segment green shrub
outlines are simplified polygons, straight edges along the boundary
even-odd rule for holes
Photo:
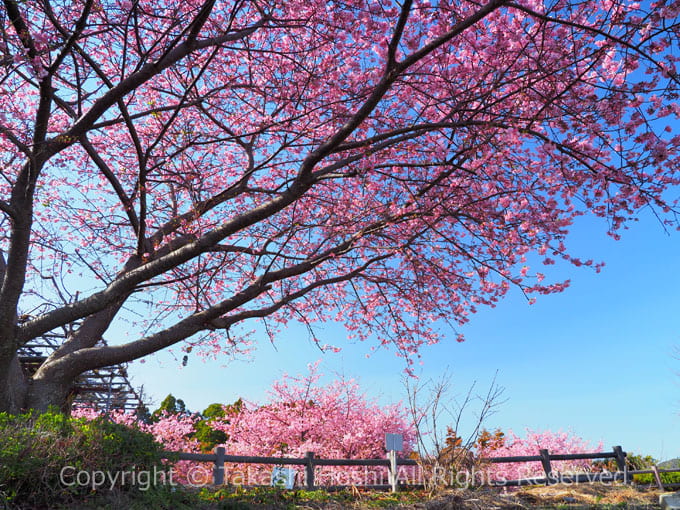
[[[680,471],[675,473],[660,473],[660,477],[663,484],[680,484]],[[634,474],[633,477],[635,483],[642,484],[656,484],[655,478],[653,474]]]
[[[628,470],[647,470],[657,462],[654,458],[648,455],[639,455],[628,452],[626,459],[626,465]],[[613,472],[618,471],[618,463],[613,459],[609,459],[605,461],[593,461],[593,467],[596,471],[607,470]]]
[[[137,429],[114,423],[102,417],[91,421],[82,418],[75,419],[60,413],[50,412],[43,414],[31,413],[19,415],[0,414],[0,508],[4,504],[13,507],[51,507],[77,499],[81,500],[92,493],[112,489],[119,491],[146,489],[156,481],[166,480],[168,467],[161,459],[162,446],[154,441],[152,436]]]

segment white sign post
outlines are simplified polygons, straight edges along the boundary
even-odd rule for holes
[[[389,467],[388,480],[393,493],[397,491],[398,476],[397,463],[397,451],[403,451],[403,436],[400,434],[392,434],[388,433],[385,440],[387,453],[387,458],[390,463]]]

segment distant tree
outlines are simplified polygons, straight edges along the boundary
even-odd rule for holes
[[[656,465],[658,461],[649,455],[637,455],[632,453],[628,453],[626,457],[626,463],[629,469],[634,470],[644,470]],[[615,465],[611,467],[610,471],[615,471],[618,469]]]
[[[361,458],[385,458],[385,433],[401,433],[404,439],[404,454],[408,455],[413,447],[415,434],[406,409],[400,405],[381,405],[367,398],[356,381],[340,379],[325,385],[319,383],[321,375],[313,364],[308,375],[295,377],[285,376],[273,384],[267,403],[243,403],[239,411],[214,420],[209,426],[225,433],[227,438],[224,444],[228,453],[238,455],[302,457],[308,452],[314,452],[317,457],[342,459]],[[232,472],[243,472],[240,466],[230,468]],[[326,477],[333,477],[332,473],[326,473]],[[353,470],[344,470],[346,475]]]
[[[658,464],[659,469],[680,469],[680,458],[676,458],[670,460],[664,461]]]
[[[151,420],[157,422],[163,415],[190,415],[191,413],[186,407],[185,403],[182,399],[178,399],[171,394],[168,394],[157,409],[151,414]]]
[[[194,426],[195,430],[193,437],[198,440],[203,451],[208,451],[213,450],[215,446],[226,443],[229,438],[226,433],[213,427],[214,422],[221,422],[228,423],[231,417],[238,414],[242,409],[243,401],[239,398],[234,404],[224,405],[217,403],[210,404],[201,414],[202,419],[196,422]]]
[[[152,416],[151,412],[147,406],[142,404],[135,410],[135,415],[140,422],[146,423],[150,423],[152,420]]]
[[[228,438],[225,433],[212,427],[213,422],[218,421],[228,423],[230,417],[240,412],[243,404],[241,398],[232,404],[226,405],[215,403],[211,404],[201,413],[193,413],[188,410],[183,400],[169,394],[161,403],[159,407],[150,416],[150,422],[157,423],[163,419],[175,416],[180,418],[191,417],[194,431],[188,433],[187,438],[197,441],[202,451],[209,451],[219,444],[225,443]]]
[[[301,1],[3,0],[0,24],[0,411],[65,405],[75,377],[89,370],[138,359],[176,344],[208,354],[237,354],[250,347],[243,322],[261,319],[272,337],[293,318],[312,328],[314,322],[342,320],[352,336],[389,345],[411,361],[421,347],[442,338],[436,322],[463,324],[480,305],[494,305],[513,285],[532,295],[562,291],[569,283],[545,280],[539,266],[562,258],[576,265],[600,266],[569,254],[564,240],[575,217],[588,213],[605,218],[614,237],[641,208],[652,208],[664,222],[674,223],[675,205],[668,190],[678,183],[679,138],[671,126],[678,114],[678,3],[661,1],[602,0],[411,0]],[[44,335],[57,333],[64,339],[33,373],[22,370],[17,351]],[[100,339],[114,323],[124,327],[129,338]]]
[[[495,432],[496,439],[492,439],[479,444],[476,452],[478,457],[486,458],[518,456],[534,456],[539,455],[539,449],[547,449],[551,454],[586,453],[602,451],[602,443],[592,446],[585,440],[569,432],[559,431],[536,431],[527,429],[522,437],[510,430],[500,435],[500,431]],[[544,476],[545,472],[540,462],[526,462],[528,463],[490,464],[483,466],[485,481],[494,480],[511,480]],[[573,460],[569,461],[552,461],[551,466],[555,473],[559,472],[564,473],[589,471],[592,467],[592,462],[588,460]]]

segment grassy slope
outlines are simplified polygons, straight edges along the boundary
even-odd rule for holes
[[[659,491],[655,490],[642,490],[620,485],[583,484],[579,485],[558,485],[547,487],[534,487],[504,492],[499,489],[449,490],[433,495],[423,491],[406,491],[395,494],[371,491],[348,490],[330,493],[325,491],[284,491],[271,488],[247,489],[232,488],[191,490],[179,490],[162,489],[144,493],[94,495],[90,501],[69,507],[84,510],[96,509],[123,510],[159,510],[163,509],[236,510],[313,509],[324,510],[394,508],[406,510],[519,510],[536,509],[581,510],[585,508],[599,510],[657,508]]]

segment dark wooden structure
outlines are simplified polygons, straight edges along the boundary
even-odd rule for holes
[[[71,391],[72,406],[79,406],[90,407],[100,411],[121,410],[129,412],[136,412],[145,409],[141,396],[141,391],[134,388],[130,382],[126,363],[85,372],[78,378]],[[29,376],[33,375],[44,361],[60,346],[68,332],[59,333],[51,332],[31,341],[19,349],[18,354],[19,361],[25,374]],[[106,346],[106,341],[102,339],[98,344]]]

